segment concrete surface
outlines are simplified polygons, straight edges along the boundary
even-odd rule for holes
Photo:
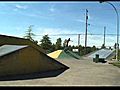
[[[54,77],[46,78],[41,78],[25,80],[8,81],[0,81],[0,85],[9,86],[120,86],[120,68],[119,68],[107,63],[95,63],[90,60],[77,60],[73,59],[69,60],[65,59],[67,60],[58,60],[61,62],[66,65],[70,67],[71,68],[67,70],[58,76]]]

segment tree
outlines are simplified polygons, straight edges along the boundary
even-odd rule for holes
[[[63,43],[63,46],[65,49],[66,45],[67,39],[65,39]]]
[[[91,51],[95,51],[97,49],[94,45],[91,49],[93,50]]]
[[[52,52],[56,50],[55,48],[55,44],[53,42],[51,49],[50,48],[51,52]]]
[[[23,37],[32,41],[34,41],[33,39],[33,35],[34,37],[35,35],[36,34],[32,33],[32,29],[33,25],[30,25],[27,30],[26,33],[27,34]],[[35,41],[35,42],[36,42],[37,41]]]
[[[34,44],[38,44],[38,41],[36,40],[32,42],[36,43]]]
[[[62,48],[61,44],[62,42],[61,38],[58,38],[56,43],[55,48],[57,50]]]
[[[72,51],[72,46],[71,45],[68,46],[69,48],[68,47],[69,51]]]
[[[51,38],[47,36],[49,35],[44,35],[46,36],[43,36],[41,41],[39,42],[41,42],[40,46],[44,49],[47,50],[51,50],[52,44],[50,39]]]
[[[87,52],[84,54],[87,54],[91,52],[92,52],[92,48],[91,47],[87,47]]]
[[[73,44],[72,49],[75,49],[75,46]]]

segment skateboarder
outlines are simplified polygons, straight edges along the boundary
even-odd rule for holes
[[[71,42],[70,37],[67,41],[65,38],[65,47],[64,51],[67,51],[69,47],[68,46],[70,40]]]

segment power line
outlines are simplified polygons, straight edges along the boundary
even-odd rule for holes
[[[75,35],[79,35],[77,34],[47,34],[50,36],[68,36]],[[99,34],[95,33],[97,34],[86,34],[89,35],[104,35],[104,34]],[[116,34],[106,34],[105,35],[109,35],[116,36]],[[44,35],[40,35],[36,34],[35,36],[44,36],[45,34]],[[82,35],[86,35],[84,34],[79,34]],[[119,34],[119,36],[120,36],[120,35]]]

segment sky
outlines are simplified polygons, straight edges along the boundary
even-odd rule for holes
[[[86,25],[85,21],[86,9],[88,10],[88,25],[88,31],[87,42],[87,46],[93,46],[93,45],[97,46],[101,46],[103,43],[103,35],[91,35],[94,34],[103,34],[104,30],[104,27],[106,27],[106,34],[115,34],[117,33],[116,26],[116,14],[112,6],[105,2],[103,3],[102,4],[96,1],[83,2],[83,1],[70,2],[60,1],[62,2],[44,1],[46,2],[40,1],[30,1],[32,2],[18,1],[14,2],[10,1],[12,2],[0,2],[0,34],[5,35],[20,37],[24,36],[27,30],[30,25],[33,25],[32,29],[34,34],[37,35],[33,37],[34,39],[40,41],[42,38],[42,36],[48,34],[52,43],[55,43],[57,38],[61,38],[63,42],[66,39],[71,38],[72,41],[68,44],[71,45],[78,45],[78,35],[76,34],[81,34],[80,37],[80,43],[83,47],[84,46],[85,40],[85,35]],[[113,46],[116,42],[116,36],[114,35],[106,35],[106,41],[105,45],[108,46]],[[116,7],[120,17],[120,2],[112,2],[114,1],[110,2]],[[59,34],[70,34],[68,35],[57,35]]]

